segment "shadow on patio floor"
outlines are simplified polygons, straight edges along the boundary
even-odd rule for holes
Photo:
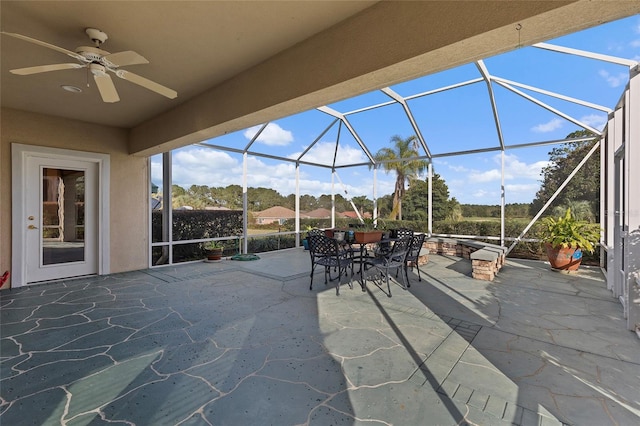
[[[352,291],[345,285],[337,298],[333,286],[314,285],[314,291],[308,289],[310,265],[308,253],[298,249],[279,253],[264,253],[259,261],[199,263],[39,285],[0,293],[1,334],[0,421],[4,424],[95,424],[107,421],[126,421],[137,424],[331,424],[348,423],[452,425],[464,422],[480,424],[637,424],[640,420],[640,344],[634,334],[625,330],[620,307],[606,289],[598,271],[585,269],[578,276],[551,273],[543,263],[511,260],[493,283],[469,279],[459,259],[431,256],[421,283],[412,275],[408,292],[396,286],[390,299],[372,285],[363,293],[356,282]]]

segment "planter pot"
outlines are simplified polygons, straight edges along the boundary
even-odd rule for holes
[[[306,238],[302,240],[302,245],[303,243],[304,250],[309,250],[309,244],[307,239]]]
[[[355,231],[355,242],[361,244],[376,242],[380,241],[382,237],[382,231]]]
[[[582,253],[581,249],[554,247],[549,243],[545,243],[545,247],[551,267],[556,270],[570,272],[575,271],[579,268],[582,258]]]
[[[207,250],[206,254],[207,256],[207,260],[221,260],[222,258],[223,252],[223,248],[219,248],[217,249],[213,249]]]

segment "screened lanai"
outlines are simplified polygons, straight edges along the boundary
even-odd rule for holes
[[[494,239],[510,250],[527,237],[527,232],[579,168],[591,157],[599,158],[601,165],[600,217],[603,230],[601,245],[601,262],[609,287],[622,304],[631,330],[640,322],[640,310],[637,301],[640,250],[638,244],[640,177],[631,165],[640,161],[638,118],[640,71],[637,57],[615,56],[607,46],[608,25],[588,29],[590,46],[584,44],[585,37],[575,34],[525,47],[367,93],[209,140],[152,159],[151,180],[156,184],[162,182],[164,197],[171,193],[171,185],[186,179],[201,185],[220,186],[221,181],[242,186],[244,221],[243,250],[247,252],[247,188],[261,186],[296,195],[296,237],[301,236],[299,199],[306,194],[340,194],[349,200],[356,196],[365,196],[374,202],[373,217],[378,218],[376,199],[393,192],[395,176],[384,172],[383,164],[375,160],[375,153],[388,145],[393,135],[415,136],[420,159],[428,161],[428,169],[422,179],[428,182],[428,235],[443,236],[433,226],[431,183],[435,172],[443,176],[453,194],[464,194],[460,202],[500,205],[501,235],[453,235],[457,237]],[[570,176],[517,237],[505,237],[505,204],[529,201],[540,183],[540,170],[548,164],[548,153],[554,148],[575,140],[597,141]],[[205,157],[213,169],[232,171],[232,179],[213,180],[197,164],[197,157]],[[151,244],[156,247],[199,241],[163,241]],[[594,136],[567,138],[570,133],[585,130]],[[527,29],[519,25],[513,28],[514,39]],[[165,223],[170,226],[170,213],[167,208]],[[337,212],[332,208],[332,224]]]

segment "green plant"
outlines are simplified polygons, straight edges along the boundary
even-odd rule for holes
[[[376,225],[373,219],[371,218],[364,218],[363,217],[362,222],[357,222],[355,226],[355,230],[360,231],[371,231],[376,230],[381,226],[376,227]]]
[[[207,250],[224,249],[224,246],[221,241],[210,241],[206,243],[205,242],[204,249]]]
[[[600,239],[601,230],[598,224],[576,219],[568,207],[564,215],[557,218],[547,217],[542,220],[540,233],[543,242],[548,243],[553,247],[578,248],[589,253],[594,253],[596,245]]]

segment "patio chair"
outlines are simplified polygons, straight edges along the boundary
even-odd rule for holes
[[[316,265],[323,266],[325,275],[325,286],[328,282],[328,278],[332,280],[336,280],[336,295],[339,295],[342,274],[347,275],[347,270],[350,266],[351,274],[349,281],[349,287],[353,288],[352,282],[353,274],[353,258],[349,252],[341,249],[339,244],[335,239],[322,235],[311,235],[308,237],[312,267],[310,275],[310,290],[312,290],[313,280]],[[337,269],[338,273],[338,278],[332,279],[330,277],[330,272],[331,268]]]
[[[365,270],[375,268],[376,272],[373,281],[375,285],[383,291],[381,281],[384,276],[388,293],[386,293],[388,297],[391,297],[391,292],[389,278],[391,272],[395,269],[397,274],[399,269],[404,267],[407,254],[409,250],[412,239],[412,237],[406,236],[396,240],[387,254],[367,259],[365,266]],[[407,289],[405,274],[402,274],[402,289]],[[380,283],[375,281],[380,279]]]
[[[399,229],[394,229],[390,231],[390,236],[391,240],[394,240],[405,237],[412,237],[414,232],[408,228],[397,228]],[[392,241],[384,242],[384,241],[377,245],[375,253],[376,256],[383,256],[389,253],[391,249],[392,245]]]
[[[312,228],[314,229],[310,229],[307,233],[307,237],[311,236],[312,235],[325,235],[325,234],[324,230],[316,228]]]
[[[405,236],[413,237],[414,233],[415,232],[411,229],[407,228],[400,228],[392,231],[392,237],[394,238],[398,238],[407,237]]]
[[[423,233],[413,235],[411,243],[405,260],[404,269],[405,275],[406,277],[407,287],[410,287],[410,281],[408,275],[408,265],[410,262],[413,271],[414,264],[418,271],[419,282],[421,280],[420,271],[418,261],[420,254],[426,235]]]

